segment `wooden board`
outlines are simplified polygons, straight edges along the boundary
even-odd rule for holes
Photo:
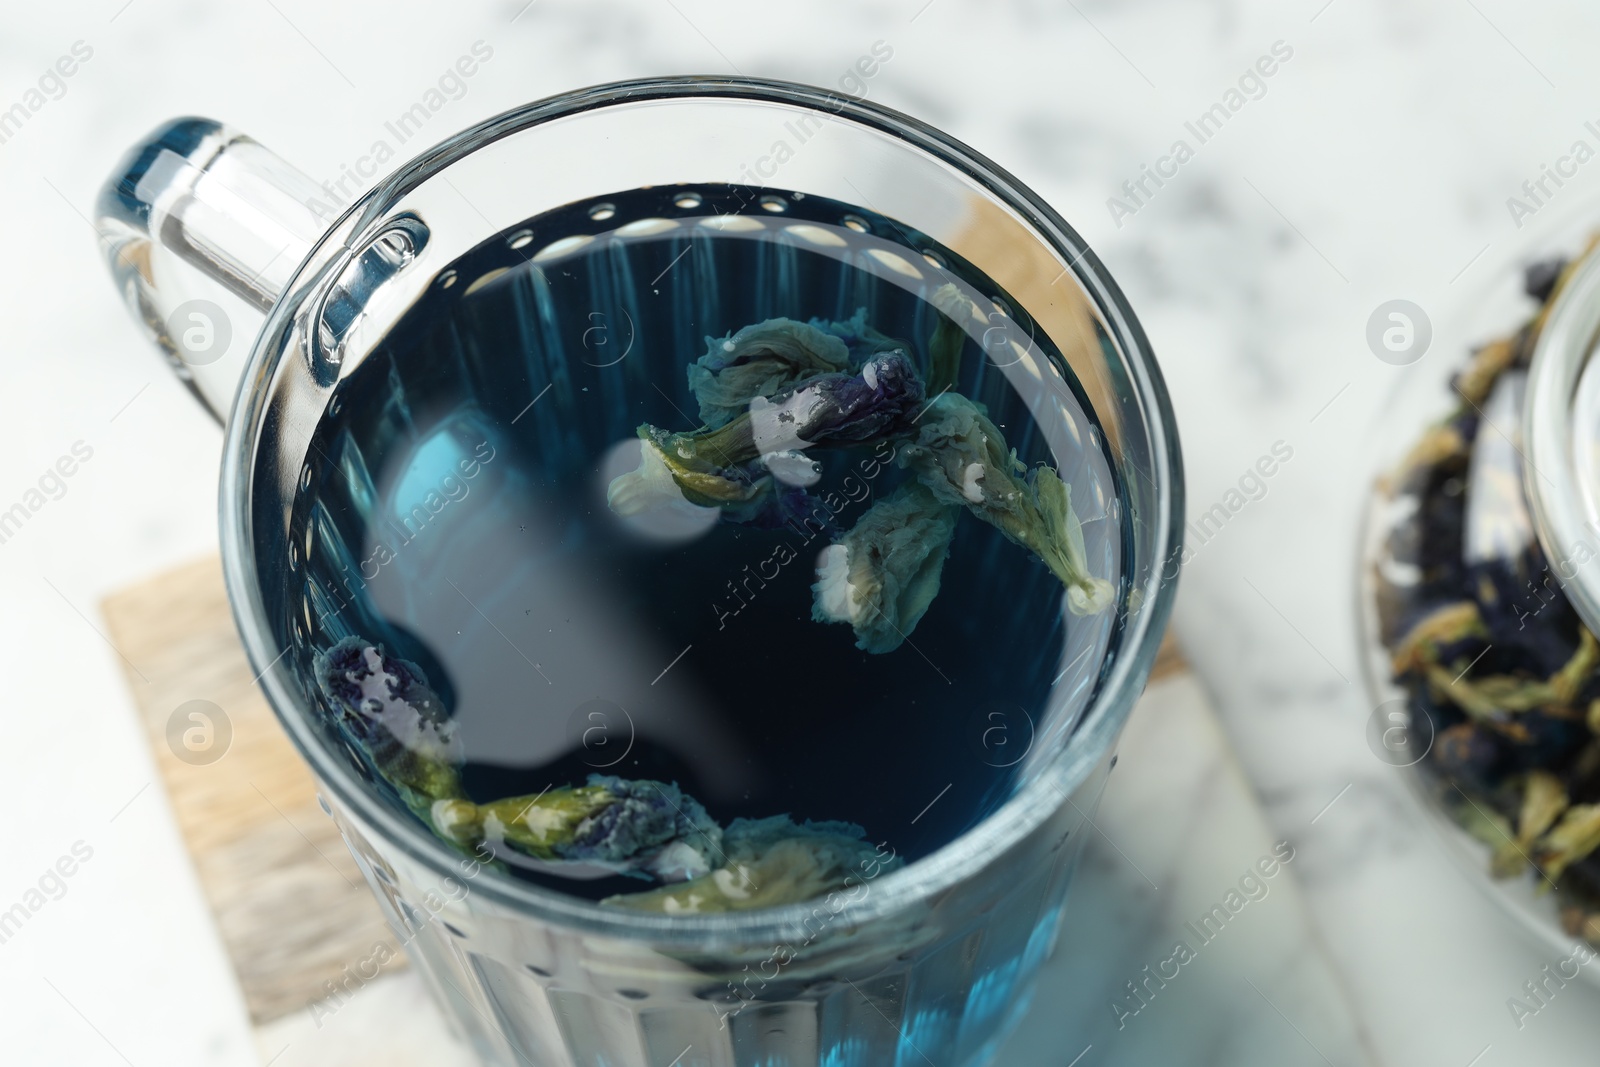
[[[255,1024],[268,1023],[327,995],[324,984],[369,955],[380,940],[398,948],[331,819],[320,809],[311,772],[287,739],[253,680],[226,601],[218,559],[209,557],[109,597],[102,606],[112,641],[139,670],[125,670],[174,812]],[[218,723],[211,750],[193,754],[180,739],[184,730],[203,730],[203,725],[178,709],[194,699],[214,703],[233,731],[225,751],[208,764],[185,761],[217,756],[223,731]],[[178,714],[180,740],[169,744],[169,722]]]
[[[139,670],[124,668],[180,829],[258,1029],[327,996],[325,985],[386,941],[398,958],[385,971],[402,967],[404,958],[333,824],[319,806],[310,772],[283,732],[258,689],[239,642],[223,588],[219,560],[212,558],[192,563],[109,597],[102,606],[112,641]],[[217,729],[211,750],[195,753],[170,736],[169,723],[177,716],[179,732],[201,727],[180,708],[192,700],[210,701],[232,729],[224,751]],[[1170,639],[1158,656],[1153,678],[1185,669]]]

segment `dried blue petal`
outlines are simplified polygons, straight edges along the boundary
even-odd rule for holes
[[[582,863],[667,883],[670,888],[616,898],[611,903],[648,910],[697,910],[703,896],[708,910],[736,910],[807,899],[843,885],[847,876],[870,877],[899,863],[865,845],[861,828],[850,823],[794,823],[786,817],[737,821],[725,832],[698,801],[673,784],[595,774],[582,786],[547,789],[538,794],[477,803],[464,795],[458,775],[461,753],[454,725],[420,668],[352,636],[314,657],[315,676],[332,712],[414,814],[445,842],[479,858],[487,845],[495,851],[507,848],[544,861]],[[673,897],[673,882],[688,887],[683,897]]]
[[[827,373],[804,379],[769,398],[758,396],[750,401],[747,410],[720,427],[676,434],[645,423],[637,431],[643,445],[639,468],[614,478],[607,490],[608,505],[620,516],[640,515],[659,508],[689,505],[726,508],[731,518],[760,512],[762,495],[772,491],[770,476],[750,470],[747,465],[767,455],[804,451],[812,447],[839,447],[869,443],[910,433],[924,393],[908,355],[898,351],[874,355],[857,374]]]
[[[498,852],[503,845],[537,859],[602,866],[622,874],[671,882],[701,876],[723,862],[721,847],[722,831],[698,802],[670,784],[593,775],[585,786],[547,789],[534,796],[511,797],[479,804],[462,797],[437,800],[425,815],[437,834],[447,841],[471,853],[487,842]]]
[[[895,650],[908,638],[936,596],[960,509],[940,500],[924,485],[912,480],[872,506],[843,538],[823,551],[818,563],[814,594],[813,618],[820,622],[849,622],[857,635],[857,647],[875,655]]]
[[[946,283],[934,291],[930,301],[940,313],[928,345],[929,365],[928,390],[936,395],[954,387],[958,379],[961,355],[969,336],[968,329],[987,326],[988,320],[979,310],[973,300],[955,283]]]
[[[837,532],[834,513],[824,506],[802,486],[786,482],[768,473],[764,457],[745,466],[744,471],[753,481],[759,491],[747,501],[723,506],[723,514],[729,521],[763,530],[795,530],[811,526],[827,537],[833,537]]]
[[[752,400],[748,414],[751,439],[758,454],[801,449],[811,446],[843,446],[868,443],[909,432],[924,395],[922,384],[908,355],[898,350],[875,355],[855,374],[821,374],[794,385],[770,398]]]
[[[604,789],[613,801],[581,824],[571,842],[557,850],[563,858],[630,870],[649,867],[667,846],[680,842],[689,852],[675,851],[671,859],[699,876],[722,862],[722,831],[698,801],[682,792],[676,785],[650,781],[636,781],[613,776],[590,775],[589,787]]]
[[[814,318],[808,321],[811,326],[840,339],[848,349],[850,366],[859,367],[875,355],[883,352],[906,349],[904,344],[881,333],[866,323],[866,307],[860,307],[848,320],[826,320]]]
[[[452,719],[418,667],[356,637],[348,637],[313,658],[313,672],[331,710],[385,778],[392,783],[411,807],[439,798],[459,795],[460,787],[456,769],[463,757]]]
[[[813,325],[779,317],[746,327],[725,338],[706,338],[708,352],[688,368],[688,386],[697,399],[703,425],[712,428],[722,427],[746,410],[752,398],[772,396],[793,383],[817,374],[844,370],[850,364],[850,353],[843,340]]]
[[[1010,540],[1034,552],[1066,587],[1069,611],[1083,616],[1108,608],[1116,593],[1111,582],[1090,575],[1080,521],[1071,505],[1070,489],[1053,468],[1043,464],[1030,471],[1007,445],[1001,432],[986,416],[979,405],[958,393],[945,392],[926,405],[915,440],[899,448],[899,463],[911,471],[941,502],[962,507],[1001,530]]]
[[[722,833],[725,865],[703,876],[655,890],[606,898],[604,905],[678,915],[751,910],[809,900],[840,889],[860,885],[900,865],[899,858],[875,848],[865,840],[863,828],[847,822],[795,822],[786,815],[758,820],[737,819]]]

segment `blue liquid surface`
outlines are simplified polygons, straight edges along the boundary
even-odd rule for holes
[[[676,782],[719,821],[775,815],[852,821],[911,861],[950,841],[1004,801],[1037,749],[1064,744],[1116,641],[1115,611],[1080,618],[1066,613],[1062,587],[1040,561],[971,514],[960,518],[937,598],[903,646],[883,655],[858,650],[850,626],[813,621],[811,583],[832,532],[618,517],[605,504],[609,480],[637,464],[639,423],[685,432],[699,425],[685,372],[714,339],[769,318],[844,320],[865,308],[866,324],[902,342],[923,369],[938,313],[927,297],[951,279],[970,287],[989,320],[969,330],[957,390],[982,403],[1025,464],[1051,463],[1071,486],[1094,575],[1118,582],[1125,548],[1119,497],[1096,425],[1077,389],[1028,374],[1016,355],[1066,365],[998,287],[945,250],[871,212],[813,197],[711,186],[637,190],[538,217],[469,253],[442,275],[384,343],[341,381],[314,438],[310,476],[297,500],[290,528],[307,561],[290,592],[313,621],[302,656],[354,634],[419,663],[454,715],[466,753],[465,788],[479,802],[582,783],[591,772]],[[822,517],[841,533],[908,476],[876,448],[815,451],[824,472],[812,495],[836,503]],[[594,899],[642,885],[618,876],[527,861],[509,873]]]

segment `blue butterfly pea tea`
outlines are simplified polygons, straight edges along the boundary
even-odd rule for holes
[[[1065,360],[992,281],[924,237],[859,207],[773,191],[711,185],[636,190],[540,216],[469,252],[441,275],[384,344],[344,373],[317,431],[290,525],[305,565],[295,573],[307,627],[296,651],[317,681],[317,700],[390,798],[444,842],[474,855],[492,849],[497,873],[623,908],[682,914],[757,908],[810,898],[926,855],[972,827],[1010,795],[1033,747],[1065,744],[1113,645],[1125,546],[1119,495],[1097,423]],[[1046,386],[1046,362],[1072,384]]]

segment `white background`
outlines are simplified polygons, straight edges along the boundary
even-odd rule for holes
[[[1508,1023],[1503,1003],[1545,961],[1449,875],[1421,832],[1393,813],[1391,787],[1366,751],[1350,607],[1351,539],[1381,402],[1408,375],[1441,375],[1458,353],[1440,351],[1404,371],[1378,362],[1364,346],[1365,320],[1380,302],[1404,296],[1443,319],[1516,258],[1521,238],[1504,201],[1600,118],[1600,14],[1590,5],[1485,0],[1162,0],[980,3],[965,0],[769,5],[703,2],[316,3],[309,0],[109,0],[8,7],[0,17],[0,107],[9,106],[80,39],[95,55],[0,153],[0,505],[10,506],[79,438],[95,457],[0,552],[0,638],[9,696],[0,759],[11,814],[0,864],[0,907],[8,906],[79,838],[95,849],[69,889],[0,950],[0,1060],[10,1064],[253,1063],[244,1016],[136,725],[116,655],[95,633],[103,594],[214,548],[218,432],[146,348],[107,282],[88,219],[97,187],[127,145],[175,114],[207,114],[246,130],[317,178],[335,176],[480,38],[495,56],[425,132],[429,142],[508,107],[587,84],[656,73],[733,72],[832,85],[878,39],[894,47],[869,96],[941,127],[1003,164],[1051,201],[1095,246],[1127,293],[1158,350],[1180,416],[1193,503],[1209,507],[1275,440],[1291,441],[1297,456],[1186,572],[1178,625],[1275,820],[1300,827],[1348,781],[1335,847],[1305,849],[1307,877],[1381,1059],[1463,1066],[1488,1043],[1484,1063],[1569,1062]],[[1280,39],[1294,57],[1147,207],[1115,227],[1105,202]],[[1578,989],[1529,1025],[1548,1034],[1594,1013],[1593,995]],[[1571,202],[1597,187],[1598,161],[1559,194]]]

